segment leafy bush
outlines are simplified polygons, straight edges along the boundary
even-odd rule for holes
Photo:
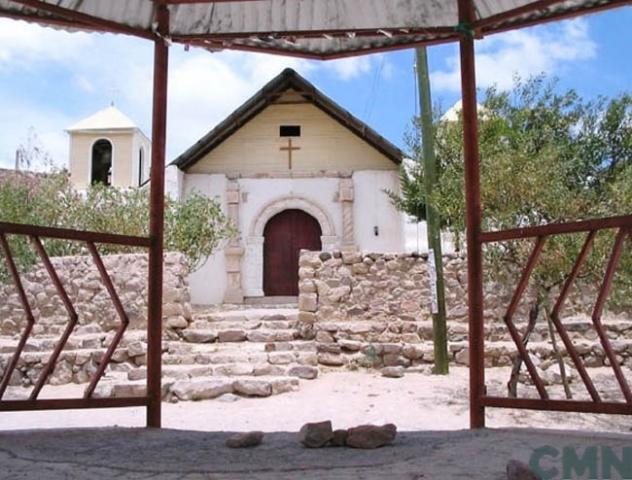
[[[573,90],[561,91],[555,81],[539,76],[524,81],[516,79],[513,89],[507,92],[491,88],[486,91],[479,119],[481,170],[481,198],[484,230],[498,230],[627,214],[632,211],[632,96],[626,92],[612,99],[584,100]],[[465,215],[462,120],[447,122],[435,121],[435,138],[439,183],[430,198],[426,198],[423,188],[423,168],[419,135],[410,135],[410,148],[417,163],[403,172],[401,196],[390,193],[396,207],[418,218],[419,206],[430,201],[439,212],[444,226],[459,240],[465,231]],[[566,278],[585,238],[584,234],[549,237],[532,279],[542,296],[539,301],[546,306],[551,290],[560,286]],[[515,273],[524,266],[532,248],[532,242],[514,241],[487,245],[485,249],[486,272],[493,280],[515,282]],[[604,265],[611,252],[613,239],[612,232],[601,232],[579,280],[585,285],[598,285],[603,277]],[[610,303],[625,311],[632,309],[632,252],[626,247],[615,280]]]
[[[85,192],[77,192],[72,186],[65,171],[44,175],[24,174],[10,175],[0,183],[0,221],[139,236],[147,236],[149,225],[149,189],[122,189],[95,184]],[[195,270],[228,238],[235,234],[235,230],[228,218],[224,215],[218,202],[196,193],[179,202],[165,197],[165,250],[183,252],[190,270]],[[21,269],[27,268],[37,260],[27,237],[21,236],[10,236],[9,240],[16,262]],[[47,239],[44,244],[50,256],[86,254],[84,243]],[[99,244],[99,251],[105,254],[138,251],[136,248],[106,244]]]

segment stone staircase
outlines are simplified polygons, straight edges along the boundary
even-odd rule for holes
[[[318,376],[316,348],[315,343],[298,339],[298,311],[294,308],[277,308],[258,307],[245,310],[207,311],[196,312],[186,328],[171,331],[163,343],[163,397],[168,400],[198,400],[217,397],[226,394],[260,397],[292,391],[299,387],[299,380],[311,380]],[[146,384],[146,332],[131,329],[125,335],[95,393],[98,397],[117,397],[143,395]],[[52,385],[87,382],[101,360],[114,334],[80,326],[71,337],[60,357],[57,368],[48,381]],[[40,335],[29,340],[11,382],[12,386],[29,386],[33,384],[59,338],[51,335]],[[8,362],[17,342],[15,338],[0,338],[0,372]]]
[[[297,308],[292,304],[207,308],[194,311],[191,319],[184,328],[167,328],[163,346],[163,397],[170,401],[207,399],[221,397],[231,400],[235,396],[264,397],[298,389],[301,381],[308,381],[329,370],[367,368],[375,370],[390,366],[401,366],[410,371],[427,371],[433,363],[432,322],[427,320],[392,321],[385,326],[385,321],[369,320],[334,322],[300,323]],[[95,393],[99,397],[117,397],[143,395],[146,383],[146,332],[130,329],[125,335]],[[49,379],[49,384],[86,383],[96,369],[113,337],[113,332],[104,333],[97,325],[78,326],[61,354],[56,370]],[[13,387],[30,387],[36,380],[58,339],[59,335],[39,334],[30,339],[10,383]],[[608,363],[588,317],[564,319],[570,336],[588,367],[602,367]],[[485,330],[487,367],[505,367],[510,365],[517,352],[502,323],[487,323]],[[632,321],[614,319],[603,321],[620,363],[632,369]],[[467,324],[462,321],[448,321],[449,353],[454,364],[468,365]],[[555,363],[547,325],[540,322],[535,330],[528,348],[534,355],[536,363],[544,369]],[[0,336],[0,373],[5,368],[17,343],[17,337]],[[27,395],[31,388],[13,388],[8,394],[19,397]]]

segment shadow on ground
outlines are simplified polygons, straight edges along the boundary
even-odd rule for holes
[[[269,479],[369,479],[373,478],[422,479],[472,479],[499,480],[505,478],[505,465],[511,457],[527,462],[534,449],[547,445],[560,449],[564,447],[608,446],[620,449],[630,443],[630,436],[618,434],[592,434],[572,432],[516,429],[438,432],[401,432],[392,446],[376,450],[355,450],[347,448],[304,449],[297,441],[295,433],[267,433],[261,446],[251,449],[228,449],[223,445],[228,433],[170,430],[107,428],[108,429],[34,430],[0,433],[0,476],[4,479],[166,479],[239,479],[246,478]]]

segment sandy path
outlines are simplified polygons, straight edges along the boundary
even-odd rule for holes
[[[452,430],[469,428],[467,390],[468,368],[452,368],[449,377],[421,374],[408,374],[400,379],[385,378],[373,373],[352,372],[323,374],[317,380],[302,382],[300,391],[259,399],[242,399],[232,402],[214,400],[163,405],[163,425],[167,428],[213,431],[239,431],[256,429],[266,431],[297,431],[305,422],[331,419],[337,429],[364,423],[395,423],[401,431],[424,430]],[[0,430],[34,428],[121,426],[144,426],[144,410],[140,408],[83,411],[0,413]],[[552,427],[558,429],[579,429],[627,432],[632,431],[632,418],[623,417],[488,409],[488,427]],[[82,388],[76,385],[46,387],[45,397],[77,397]],[[488,372],[488,383],[500,383],[504,378],[501,372]]]

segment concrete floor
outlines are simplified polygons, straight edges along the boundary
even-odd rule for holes
[[[306,449],[301,447],[293,433],[267,433],[262,445],[253,449],[230,450],[223,443],[228,434],[193,431],[107,428],[102,429],[30,430],[0,433],[0,476],[3,480],[24,479],[137,479],[192,480],[257,478],[262,479],[370,479],[374,478],[417,479],[475,479],[496,480],[505,479],[505,465],[511,457],[526,462],[535,448],[550,445],[560,450],[564,447],[608,446],[617,449],[630,445],[631,435],[515,429],[439,432],[401,432],[392,446],[370,451],[342,448]]]

